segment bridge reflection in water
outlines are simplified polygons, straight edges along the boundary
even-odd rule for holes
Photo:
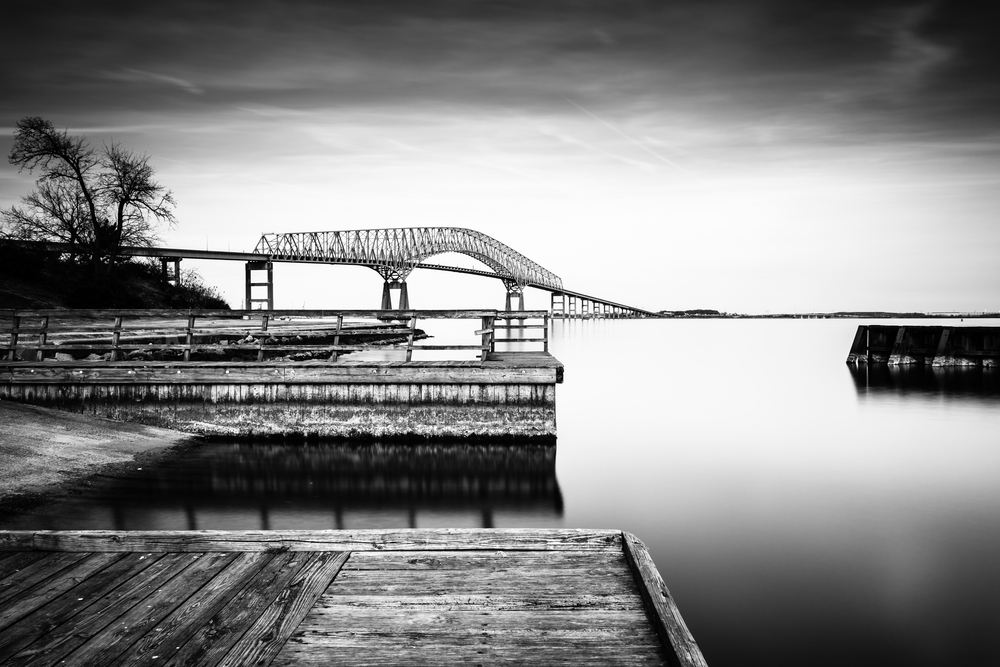
[[[563,499],[555,474],[556,444],[406,444],[278,443],[215,443],[199,444],[155,464],[111,478],[103,488],[88,490],[82,498],[40,509],[26,518],[34,529],[113,529],[117,530],[204,529],[349,529],[407,527],[502,527],[508,518],[511,525],[545,527],[562,525]]]

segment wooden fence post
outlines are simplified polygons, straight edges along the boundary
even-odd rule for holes
[[[191,350],[193,343],[193,334],[196,316],[193,314],[189,314],[186,335],[186,348],[184,351],[184,361],[190,361],[191,355]]]
[[[10,343],[10,349],[8,352],[8,361],[12,361],[15,359],[16,351],[16,347],[18,340],[21,317],[16,315],[12,316],[12,329]]]
[[[115,317],[114,323],[114,327],[112,331],[112,349],[110,355],[110,361],[114,362],[118,360],[120,338],[122,327],[123,317],[119,315]]]
[[[42,361],[44,357],[44,351],[41,346],[45,346],[47,341],[47,333],[49,321],[48,315],[41,318],[41,323],[38,343],[40,347],[36,350],[36,361]]]

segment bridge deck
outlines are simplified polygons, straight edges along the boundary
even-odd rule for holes
[[[350,531],[112,533],[100,532],[0,532],[0,660],[6,665],[45,664],[267,665],[397,665],[502,662],[557,664],[705,664],[641,542],[620,531],[552,530],[374,530]]]

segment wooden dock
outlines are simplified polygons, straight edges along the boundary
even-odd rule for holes
[[[206,435],[247,437],[526,436],[555,436],[555,385],[562,382],[563,367],[548,351],[548,315],[543,311],[233,311],[133,311],[18,311],[9,315],[11,325],[0,333],[0,398]],[[480,328],[470,332],[471,342],[460,344],[419,343],[417,321],[425,319],[473,319]],[[394,359],[359,359],[352,353],[397,350]],[[420,355],[460,352],[475,359],[419,359]],[[385,339],[364,343],[360,330]],[[377,322],[363,326],[350,318]],[[530,343],[542,350],[523,349]]]
[[[442,530],[399,530],[235,532],[0,532],[0,665],[410,665],[468,663],[682,665],[706,664],[643,544],[630,534],[611,530]]]

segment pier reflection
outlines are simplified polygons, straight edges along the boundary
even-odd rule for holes
[[[34,514],[32,528],[81,527],[123,530],[158,529],[295,529],[419,527],[493,527],[506,518],[516,518],[516,525],[559,525],[563,512],[563,500],[555,472],[556,444],[532,445],[492,444],[439,444],[423,441],[403,444],[283,443],[207,443],[194,446],[155,464],[114,477],[99,493],[91,494],[86,503],[69,503]]]
[[[883,364],[861,364],[848,366],[859,396],[890,396],[913,395],[972,400],[1000,396],[1000,368],[962,367],[935,367],[923,365],[911,365],[891,366]]]

